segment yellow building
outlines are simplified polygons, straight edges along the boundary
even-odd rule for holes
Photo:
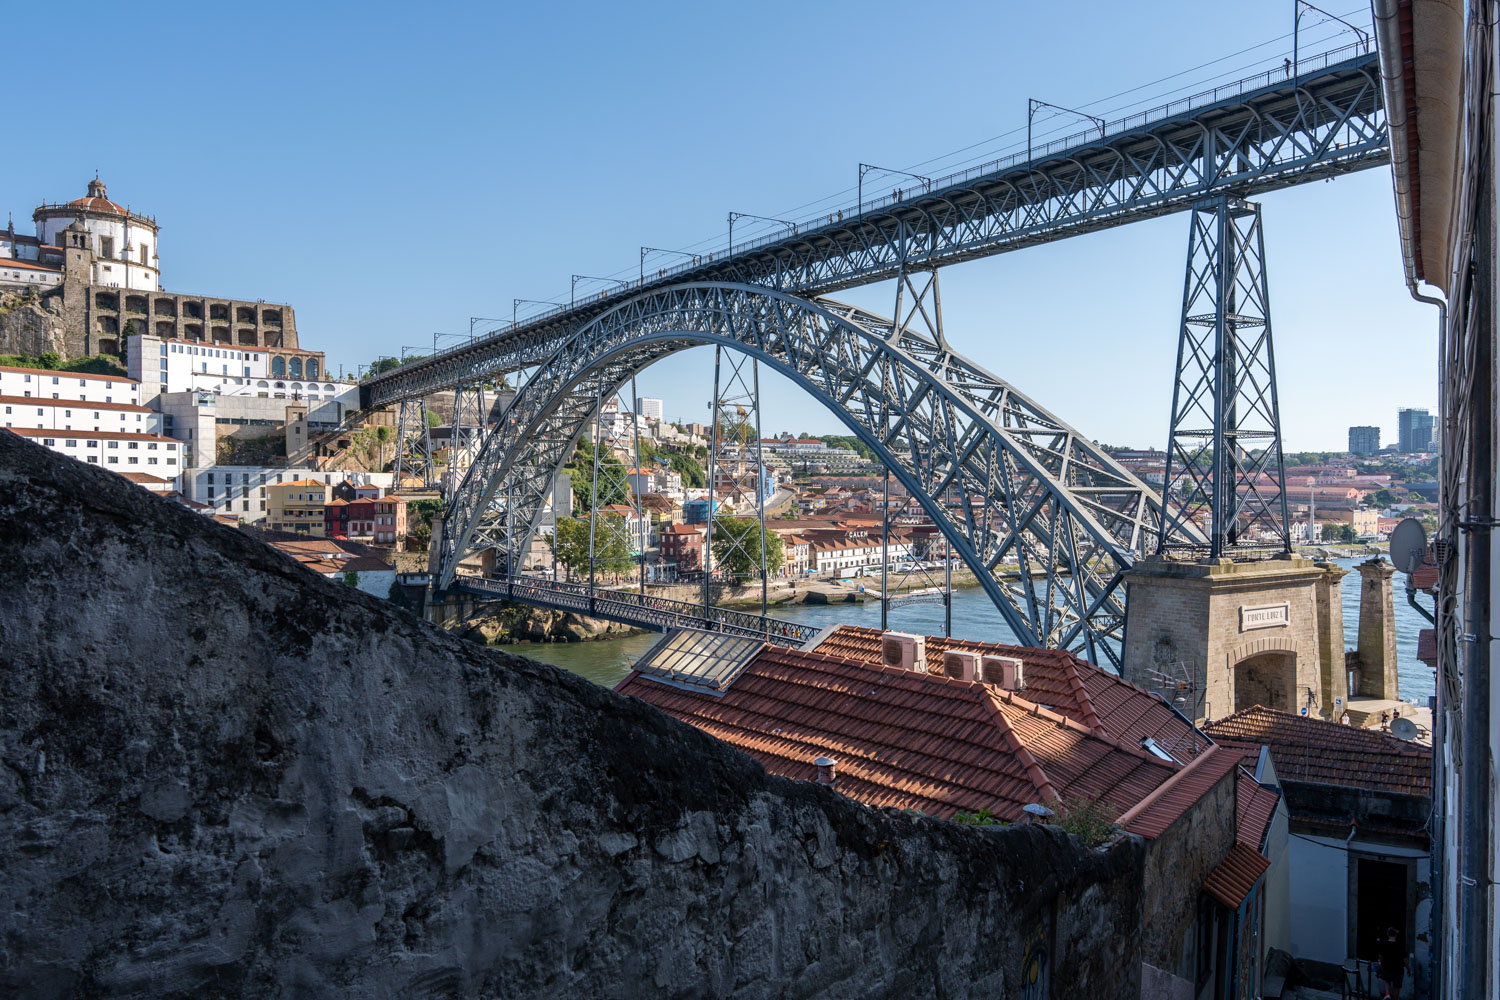
[[[266,487],[267,504],[266,529],[323,538],[328,486],[313,480],[297,480]]]

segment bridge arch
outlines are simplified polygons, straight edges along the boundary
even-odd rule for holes
[[[444,524],[441,584],[451,584],[459,561],[476,550],[498,548],[513,566],[536,530],[554,477],[599,406],[650,364],[682,350],[713,343],[749,354],[780,372],[829,407],[878,457],[932,518],[1023,643],[1079,649],[1095,660],[1116,660],[1124,613],[1122,573],[1153,540],[1160,521],[1159,500],[1152,490],[1082,436],[1002,380],[910,328],[894,330],[892,321],[830,299],[810,300],[757,285],[697,281],[660,288],[628,299],[582,326],[545,360],[519,392],[450,501]]]

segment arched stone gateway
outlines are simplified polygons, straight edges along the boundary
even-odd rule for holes
[[[630,298],[569,336],[530,377],[456,491],[444,519],[442,583],[451,584],[459,560],[477,551],[497,548],[506,565],[518,565],[542,514],[554,477],[599,406],[635,375],[669,354],[714,343],[749,354],[783,374],[830,408],[875,454],[932,518],[1024,643],[1080,650],[1097,662],[1118,662],[1124,608],[1120,577],[1139,551],[1153,544],[1160,516],[1157,494],[1083,436],[995,376],[910,328],[894,330],[892,321],[831,300],[808,300],[755,285],[688,282]]]
[[[1258,705],[1286,712],[1298,711],[1297,685],[1299,645],[1296,640],[1278,636],[1260,639],[1242,644],[1229,654],[1227,666],[1232,679],[1235,712]]]

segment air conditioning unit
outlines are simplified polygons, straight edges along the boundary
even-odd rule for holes
[[[1020,691],[1024,684],[1024,674],[1023,661],[1018,658],[995,655],[986,655],[982,657],[981,668],[982,679],[987,683],[995,684],[1006,690],[1013,691]]]
[[[927,673],[925,650],[925,637],[908,633],[888,632],[882,636],[882,660],[884,665],[921,673]]]
[[[978,653],[968,651],[950,650],[943,653],[943,669],[946,676],[965,681],[973,681],[979,677],[980,657]]]

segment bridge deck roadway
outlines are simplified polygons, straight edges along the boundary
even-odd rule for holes
[[[481,577],[461,573],[454,578],[451,589],[480,596],[577,613],[661,632],[676,628],[721,632],[764,640],[777,645],[802,647],[820,631],[814,627],[748,612],[716,608],[706,614],[702,605],[644,595],[634,592],[595,588],[592,592],[587,585],[527,577]]]
[[[1351,46],[1305,58],[1292,73],[1278,70],[1219,88],[985,165],[932,181],[930,191],[911,188],[826,215],[777,236],[744,243],[641,279],[629,292],[601,293],[365,381],[361,389],[363,406],[379,406],[539,363],[565,337],[633,293],[688,281],[737,282],[764,285],[811,297],[920,270],[996,254],[1179,211],[1202,199],[1227,194],[1244,197],[1390,162],[1376,53]]]

